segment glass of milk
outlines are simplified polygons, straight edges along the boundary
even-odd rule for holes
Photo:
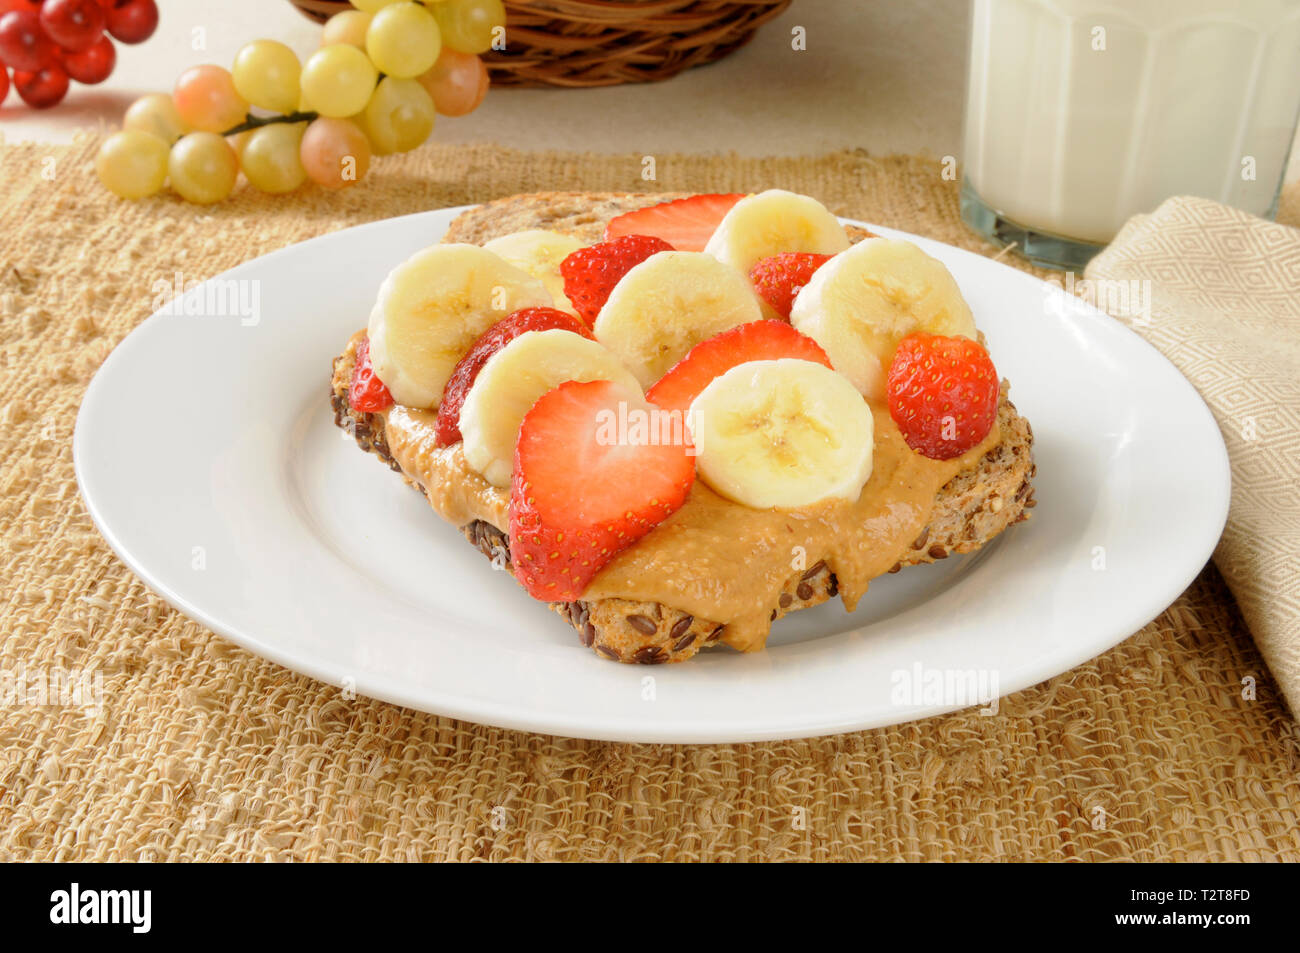
[[[1273,217],[1300,111],[1300,0],[973,0],[971,51],[965,121],[961,207],[964,221],[997,244],[1011,245],[1035,263],[1060,268],[1080,267],[1111,239],[1129,216],[1150,211],[1170,196],[1188,194],[1211,198],[1261,216]]]

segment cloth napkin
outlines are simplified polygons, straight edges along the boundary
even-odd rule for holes
[[[1220,425],[1230,457],[1233,487],[1227,526],[1213,556],[1265,660],[1281,688],[1293,714],[1300,714],[1300,229],[1267,221],[1207,199],[1175,196],[1148,215],[1130,218],[1114,241],[1088,265],[1084,273],[1100,304],[1126,301],[1124,294],[1111,294],[1095,282],[1132,282],[1124,313],[1111,312],[1152,343],[1196,386]],[[1132,304],[1149,292],[1140,309]]]

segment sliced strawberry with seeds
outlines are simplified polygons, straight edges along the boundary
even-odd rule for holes
[[[990,432],[996,420],[999,397],[999,378],[988,353],[978,342],[964,337],[918,333],[908,335],[901,340],[891,362],[887,379],[887,394],[890,413],[910,448],[923,456],[941,460],[957,457],[981,443]]]
[[[793,252],[775,255],[761,260],[754,265],[749,276],[756,292],[785,320],[789,320],[793,302],[798,293],[808,282],[819,267],[833,256],[822,254]]]
[[[666,410],[675,410],[685,414],[696,397],[714,379],[737,365],[751,361],[793,358],[812,361],[831,368],[831,363],[823,349],[813,340],[783,321],[763,320],[734,327],[700,343],[666,373],[647,393],[647,400]]]
[[[674,249],[684,251],[703,251],[722,218],[745,194],[699,194],[632,211],[616,217],[607,224],[604,236],[606,240],[633,234],[656,236],[671,244]]]
[[[524,418],[518,437],[509,508],[511,562],[517,577],[533,597],[549,601],[572,601],[580,598],[593,577],[619,552],[644,536],[683,504],[695,477],[694,461],[684,445],[612,443],[604,412],[619,413],[646,412],[652,409],[635,394],[611,381],[569,382],[543,394]]]
[[[564,280],[564,293],[580,316],[589,326],[593,325],[600,311],[618,281],[637,264],[660,252],[675,250],[673,246],[653,236],[628,235],[580,249],[570,254],[561,262],[560,273]]]
[[[515,338],[526,332],[557,329],[570,331],[593,341],[593,336],[587,326],[570,314],[550,307],[535,307],[517,310],[492,326],[479,337],[469,351],[456,365],[444,390],[435,425],[437,445],[448,446],[462,440],[459,424],[460,413],[467,395],[482,368],[490,357]]]
[[[395,402],[386,386],[374,372],[369,352],[369,338],[365,335],[355,349],[354,364],[348,392],[348,400],[351,407],[359,411],[372,413],[383,410]]]

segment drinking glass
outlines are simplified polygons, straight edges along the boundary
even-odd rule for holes
[[[1080,268],[1111,239],[1130,215],[1150,211],[1170,196],[1188,194],[1211,198],[1262,216],[1273,217],[1300,113],[1300,0],[973,0],[970,62],[965,117],[961,210],[967,225],[996,243],[1011,244],[1034,263],[1059,268]]]

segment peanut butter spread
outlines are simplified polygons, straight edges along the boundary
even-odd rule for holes
[[[833,500],[794,510],[758,510],[726,500],[697,479],[683,506],[640,540],[614,558],[591,582],[583,599],[615,598],[659,603],[726,625],[721,639],[742,652],[762,649],[769,631],[771,614],[790,575],[824,559],[835,576],[846,609],[852,611],[874,577],[890,571],[929,523],[936,493],[964,468],[974,465],[1002,440],[997,425],[980,445],[953,460],[937,461],[916,454],[906,444],[885,407],[872,404],[875,432],[873,472],[857,501]],[[435,413],[396,405],[383,413],[389,450],[406,475],[422,485],[435,512],[458,527],[480,518],[507,532],[509,491],[494,487],[467,466],[461,444],[438,448],[434,429]]]

